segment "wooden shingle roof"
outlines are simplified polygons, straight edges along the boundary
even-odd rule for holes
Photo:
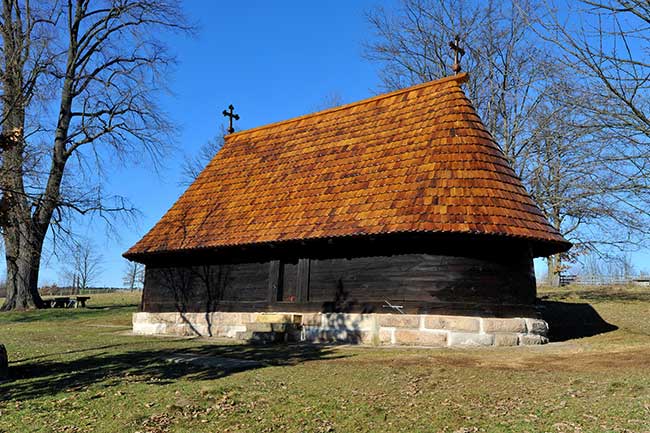
[[[544,244],[546,253],[564,251],[571,246],[547,221],[524,188],[460,87],[467,75],[461,74],[382,95],[344,106],[228,135],[222,148],[195,181],[155,226],[124,255],[129,258],[158,253],[308,239],[410,232],[460,233],[518,238]]]

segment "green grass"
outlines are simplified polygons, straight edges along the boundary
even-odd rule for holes
[[[7,346],[13,380],[0,385],[0,432],[432,432],[650,432],[650,289],[570,289],[544,290],[539,294],[554,302],[590,303],[605,320],[618,328],[610,332],[537,347],[474,349],[386,349],[320,346],[246,346],[202,339],[158,338],[129,335],[131,313],[136,310],[137,294],[93,295],[87,310],[55,310],[0,314],[0,341]],[[260,366],[225,370],[219,368],[168,362],[171,357],[184,354],[261,360]]]

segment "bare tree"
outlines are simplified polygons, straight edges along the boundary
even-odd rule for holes
[[[200,147],[198,153],[194,155],[186,155],[182,167],[181,178],[180,185],[188,186],[194,182],[194,181],[222,147],[224,142],[224,138],[227,133],[227,128],[222,124],[220,127],[220,132],[216,136],[209,140]]]
[[[594,251],[584,255],[581,259],[581,266],[579,270],[580,278],[583,282],[597,284],[629,283],[631,279],[635,276],[635,270],[629,255],[625,254],[604,255]]]
[[[588,134],[583,134],[590,146],[575,165],[582,166],[580,179],[583,192],[572,207],[579,210],[572,223],[577,229],[575,235],[585,250],[598,250],[608,256],[629,250],[640,246],[648,238],[650,217],[650,119],[647,115],[650,110],[650,7],[647,1],[626,0],[598,1],[586,0],[575,4],[569,12],[570,20],[561,20],[555,11],[549,11],[545,20],[539,21],[538,32],[550,45],[559,51],[558,63],[568,66],[572,73],[580,78],[580,85],[567,94],[578,97],[565,98],[571,112],[579,114],[577,124]]]
[[[189,29],[179,9],[179,3],[171,0],[79,0],[55,1],[3,0],[0,21],[2,48],[0,55],[2,115],[0,185],[2,196],[0,202],[0,223],[6,252],[7,274],[7,297],[2,309],[23,309],[43,306],[37,287],[43,244],[48,233],[54,236],[71,230],[65,223],[73,216],[94,213],[105,219],[113,212],[127,211],[133,208],[120,197],[106,197],[101,186],[103,177],[102,163],[113,157],[112,162],[124,162],[129,156],[146,154],[155,158],[164,150],[171,128],[156,104],[156,97],[165,87],[164,73],[174,60],[159,37],[164,30],[185,31]]]
[[[320,111],[344,105],[344,98],[339,92],[335,91],[330,91],[324,95],[322,99],[319,103],[315,105],[313,111]]]
[[[368,18],[378,37],[366,46],[366,57],[383,65],[381,76],[385,88],[393,89],[441,78],[451,73],[452,59],[449,43],[459,33],[467,53],[462,62],[463,69],[469,72],[472,78],[467,85],[469,96],[487,127],[520,175],[534,134],[530,121],[536,114],[540,103],[544,98],[544,89],[557,72],[553,62],[539,45],[538,40],[529,23],[530,15],[535,13],[536,4],[532,1],[510,2],[483,2],[442,0],[402,0],[400,9],[395,12],[388,12],[380,8],[369,13]]]
[[[136,289],[141,289],[144,284],[144,265],[140,264],[141,263],[127,261],[125,265],[123,277],[123,286],[130,289],[132,291]]]
[[[368,15],[379,38],[367,46],[367,58],[383,63],[382,78],[388,89],[439,78],[447,74],[452,63],[448,42],[460,32],[468,53],[462,64],[472,77],[468,86],[468,93],[484,122],[553,226],[576,245],[570,257],[552,256],[547,259],[549,280],[554,285],[559,284],[559,274],[565,267],[564,260],[595,248],[632,246],[646,230],[649,185],[647,149],[637,141],[645,134],[639,129],[636,142],[625,140],[620,126],[622,117],[629,123],[629,116],[621,116],[622,108],[614,109],[606,92],[596,92],[587,69],[576,69],[570,59],[550,39],[551,29],[546,24],[543,5],[531,0],[487,3],[443,0],[403,0],[397,13],[377,9]],[[610,85],[625,87],[625,74],[611,75]],[[627,95],[638,97],[639,85],[628,90]]]
[[[557,18],[544,22],[546,40],[556,45],[562,52],[565,63],[569,64],[590,83],[588,90],[595,103],[586,106],[597,121],[602,121],[603,114],[607,120],[607,131],[629,142],[630,146],[647,147],[650,140],[650,72],[650,3],[646,0],[611,0],[605,1],[583,0],[571,11],[573,19],[567,23]]]
[[[67,256],[68,260],[64,266],[64,276],[71,286],[74,292],[78,294],[80,290],[88,289],[95,282],[102,272],[103,256],[97,252],[96,247],[87,238],[73,243]]]

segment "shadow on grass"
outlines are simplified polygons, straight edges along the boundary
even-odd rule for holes
[[[55,356],[65,355],[69,355],[88,352],[95,352],[101,350],[107,349],[111,349],[115,348],[129,345],[129,343],[120,343],[118,344],[113,344],[96,347],[74,350],[67,351],[56,353],[50,353],[23,359],[17,359],[12,361],[13,364],[17,364],[22,363],[35,361],[41,359],[49,358]]]
[[[591,305],[584,303],[571,303],[543,300],[538,303],[538,307],[543,319],[549,324],[549,341],[564,341],[572,339],[588,337],[616,330],[618,327],[605,321]]]
[[[294,365],[312,360],[341,358],[348,355],[333,354],[334,348],[325,346],[305,345],[276,345],[266,346],[244,345],[223,345],[207,344],[199,347],[134,351],[117,353],[103,352],[71,360],[30,362],[10,366],[9,372],[11,381],[0,385],[0,400],[27,400],[55,394],[65,391],[80,391],[88,386],[101,382],[107,387],[121,385],[125,382],[143,382],[164,385],[180,378],[187,378],[193,380],[214,380],[238,372],[270,366]]]
[[[19,312],[8,312],[0,313],[0,323],[26,323],[46,321],[58,321],[82,319],[100,317],[106,315],[113,315],[117,313],[122,313],[135,312],[138,306],[131,304],[125,304],[123,305],[114,305],[102,307],[91,307],[76,309],[50,308],[38,310]]]

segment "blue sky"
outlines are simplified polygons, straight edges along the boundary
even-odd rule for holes
[[[232,103],[241,117],[236,127],[245,129],[315,111],[329,94],[337,94],[347,103],[373,95],[379,89],[378,66],[362,58],[363,42],[372,39],[372,30],[365,21],[364,11],[378,4],[377,0],[317,2],[295,1],[270,2],[266,1],[228,2],[187,0],[184,7],[191,21],[199,25],[196,37],[175,37],[168,42],[178,57],[178,65],[168,84],[175,94],[162,99],[162,106],[178,127],[177,150],[166,156],[164,169],[157,172],[145,164],[116,169],[108,184],[108,191],[128,197],[143,213],[135,226],[120,226],[119,237],[108,237],[99,222],[88,223],[80,232],[91,238],[104,258],[103,272],[96,285],[120,286],[124,264],[121,254],[140,238],[165,212],[184,190],[179,184],[183,154],[195,154],[203,143],[215,136],[224,120],[220,112]],[[63,282],[56,257],[45,257],[41,276],[41,283]],[[650,268],[650,257],[638,253],[634,258],[638,268]],[[388,8],[393,2],[380,2]]]
[[[182,193],[184,188],[179,185],[184,154],[195,154],[202,144],[215,136],[224,120],[221,111],[232,103],[241,117],[236,127],[245,129],[315,111],[329,94],[338,94],[346,103],[372,96],[379,86],[377,67],[362,58],[363,42],[371,37],[363,12],[378,2],[367,0],[324,2],[286,1],[278,2],[258,1],[236,2],[188,1],[184,2],[186,14],[199,26],[196,37],[175,37],[169,39],[170,48],[177,54],[178,64],[168,86],[175,94],[162,99],[162,107],[178,127],[177,150],[165,157],[165,167],[158,173],[146,164],[117,169],[107,185],[110,192],[128,197],[142,213],[135,227],[120,226],[118,239],[113,236],[108,237],[100,222],[90,223],[78,232],[92,240],[103,256],[103,273],[96,285],[120,286],[124,262],[121,254],[146,233]],[[63,282],[57,257],[45,257],[40,279],[42,283]]]

